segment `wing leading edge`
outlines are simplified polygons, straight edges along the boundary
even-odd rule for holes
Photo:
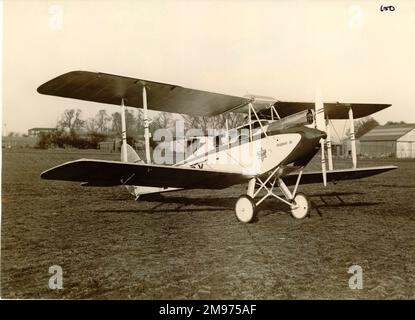
[[[87,186],[105,186],[128,185],[159,187],[169,187],[191,189],[222,189],[248,180],[253,177],[239,173],[178,167],[120,162],[116,161],[112,161],[84,159],[74,161],[68,162],[45,171],[41,175],[42,179],[82,182]]]

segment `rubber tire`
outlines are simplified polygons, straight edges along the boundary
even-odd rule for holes
[[[297,193],[293,200],[297,205],[297,201],[300,201],[299,206],[300,204],[300,208],[291,208],[291,215],[296,219],[303,219],[309,215],[310,209],[310,203],[306,195],[302,193]]]
[[[251,197],[245,194],[246,195],[241,195],[238,199],[235,204],[235,214],[238,221],[245,223],[249,223],[255,220],[256,216],[256,207],[255,203]]]

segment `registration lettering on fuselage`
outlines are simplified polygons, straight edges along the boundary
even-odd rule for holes
[[[288,143],[286,140],[285,142],[277,143],[276,146],[279,147],[289,144]]]

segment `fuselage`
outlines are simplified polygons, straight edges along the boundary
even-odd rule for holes
[[[260,176],[277,167],[282,165],[286,166],[291,164],[302,167],[306,165],[318,151],[320,147],[320,139],[325,137],[325,133],[319,130],[301,125],[295,126],[288,128],[281,128],[277,122],[271,122],[252,130],[244,131],[239,129],[233,137],[224,135],[220,136],[201,136],[192,138],[194,142],[187,150],[188,156],[182,161],[174,165],[177,166],[197,168],[203,170],[210,170],[242,173],[251,176]],[[176,190],[176,188],[165,188],[145,187],[135,186],[131,192],[136,195],[151,193],[157,193]]]
[[[262,130],[258,130],[250,137],[248,136],[238,135],[233,139],[225,139],[225,142],[220,143],[215,137],[204,136],[199,138],[198,144],[199,146],[191,155],[177,165],[184,166],[188,166],[196,168],[244,173],[252,175],[260,175],[282,164],[287,165],[292,163],[299,166],[304,166],[308,163],[318,150],[320,145],[320,139],[325,136],[325,133],[319,130],[302,126],[294,127],[286,129],[275,129],[272,124],[263,126]]]

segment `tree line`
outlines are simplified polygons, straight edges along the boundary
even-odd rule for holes
[[[64,148],[72,147],[82,149],[97,149],[100,142],[117,138],[121,139],[121,113],[119,112],[108,114],[106,110],[99,110],[94,117],[84,120],[81,109],[66,109],[57,122],[55,131],[46,133],[44,132],[40,133],[37,147],[44,149],[53,147]],[[144,139],[144,116],[143,111],[139,109],[134,111],[126,109],[126,115],[127,141],[131,146]],[[186,129],[193,128],[200,128],[205,134],[209,128],[225,128],[226,118],[225,114],[213,117],[202,117],[186,115],[182,115]],[[151,134],[161,128],[169,128],[174,132],[176,119],[172,114],[164,112],[159,112],[156,116],[152,118],[148,128]],[[229,128],[235,127],[244,123],[244,115],[235,113],[231,113],[227,116]],[[152,140],[150,144],[154,144]]]
[[[72,147],[82,149],[94,149],[98,148],[99,143],[108,140],[121,139],[121,113],[119,112],[108,114],[106,110],[99,110],[95,116],[84,120],[80,109],[66,109],[62,114],[57,122],[55,131],[48,133],[40,133],[37,147],[44,149],[53,147],[64,148]],[[228,119],[228,127],[231,129],[246,123],[246,115],[238,113],[231,113],[227,115],[223,114],[214,117],[183,115],[182,116],[186,129],[197,128],[202,130],[206,134],[208,129],[218,129],[226,127],[226,119]],[[126,109],[127,142],[131,145],[144,140],[144,115],[142,109],[132,110]],[[156,116],[152,118],[149,126],[149,130],[151,134],[160,128],[168,128],[175,132],[175,122],[179,120],[169,113],[163,112],[159,112]],[[356,138],[360,137],[380,124],[373,117],[368,117],[355,121],[355,132]],[[386,124],[405,124],[405,122],[392,122],[390,121]],[[150,143],[154,146],[154,142],[150,139]],[[9,133],[10,137],[14,133]]]

